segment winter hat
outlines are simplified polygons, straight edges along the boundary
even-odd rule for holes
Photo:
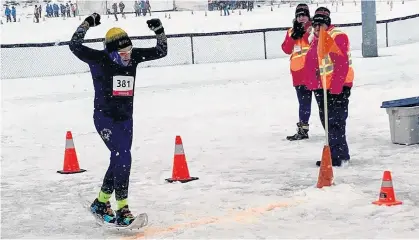
[[[297,5],[295,12],[295,17],[299,17],[297,16],[302,15],[310,17],[310,14],[308,5],[304,3],[301,3]]]
[[[325,7],[318,7],[320,8],[316,9],[315,14],[313,18],[313,24],[325,24],[328,26],[330,26],[331,25],[330,10]]]
[[[132,43],[128,35],[123,29],[119,28],[112,28],[106,33],[105,38],[105,45],[106,49],[110,52],[117,51],[132,45]]]

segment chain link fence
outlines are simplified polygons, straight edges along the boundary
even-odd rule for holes
[[[165,58],[140,64],[140,67],[154,67],[193,64],[231,62],[289,57],[283,53],[281,46],[288,28],[273,28],[271,29],[260,29],[241,31],[168,35],[168,43],[169,53]],[[68,46],[69,42],[61,42],[57,43],[21,44],[7,44],[1,45],[1,79],[51,76],[84,73],[89,71],[88,65],[75,57],[71,52]],[[419,14],[399,18],[377,21],[378,47],[395,46],[419,41]],[[352,50],[361,50],[362,34],[361,23],[335,25],[345,31],[350,38]],[[132,37],[134,47],[153,47],[156,42],[154,35],[145,37]],[[103,49],[103,39],[86,40],[85,45],[97,49]]]

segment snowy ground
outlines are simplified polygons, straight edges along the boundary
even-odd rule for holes
[[[92,28],[86,35],[86,39],[97,38],[103,38],[110,27],[122,27],[131,36],[139,36],[151,34],[145,22],[148,19],[157,17],[161,19],[167,34],[212,32],[225,31],[231,31],[266,28],[287,27],[291,26],[295,11],[295,6],[289,7],[288,3],[279,7],[274,7],[272,12],[270,7],[255,8],[253,12],[242,11],[240,16],[237,10],[228,17],[220,16],[220,11],[214,11],[208,12],[206,17],[204,11],[196,11],[193,16],[190,11],[182,12],[170,12],[171,19],[165,18],[166,13],[153,13],[151,17],[147,15],[146,17],[135,17],[131,14],[127,15],[127,19],[123,19],[119,16],[120,21],[116,22],[113,16],[103,16],[102,21],[102,26],[99,28]],[[46,18],[38,24],[33,23],[33,17],[20,16],[21,22],[15,23],[5,23],[4,18],[1,27],[2,36],[0,40],[2,44],[31,43],[54,42],[69,41],[76,28],[84,18],[69,18],[65,20],[61,18]],[[382,20],[405,16],[419,13],[419,0],[411,0],[405,1],[403,5],[401,1],[393,1],[393,8],[383,0],[376,3],[377,20]],[[320,4],[318,5],[327,7],[332,11],[331,16],[333,24],[342,23],[352,23],[361,22],[361,4],[359,0],[355,6],[354,1],[347,1],[344,5]],[[313,16],[315,10],[318,6],[315,4],[310,4],[310,10]]]
[[[144,69],[139,70],[134,115],[135,122],[130,197],[130,205],[133,211],[146,211],[150,217],[150,226],[142,232],[116,233],[97,229],[92,217],[83,210],[76,197],[79,191],[92,200],[96,195],[109,161],[108,151],[95,131],[92,121],[93,88],[89,74],[42,78],[2,80],[2,192],[2,208],[1,237],[6,238],[120,238],[168,238],[187,239],[210,238],[414,238],[419,237],[418,182],[417,178],[419,145],[403,146],[391,144],[387,114],[380,106],[382,101],[418,95],[419,56],[411,53],[419,51],[419,43],[379,50],[381,58],[363,59],[358,51],[353,51],[356,80],[351,97],[347,132],[353,162],[347,169],[335,169],[336,186],[320,190],[315,188],[318,172],[315,161],[320,159],[324,136],[314,102],[309,141],[287,142],[284,137],[294,132],[297,118],[297,97],[291,85],[288,59],[281,59],[234,63],[210,64]],[[163,180],[171,176],[175,135],[182,135],[191,175],[201,179],[185,184],[167,184]],[[72,175],[60,175],[55,172],[62,168],[66,130],[72,130],[81,167],[88,172]],[[404,205],[392,207],[378,207],[370,203],[378,198],[383,170],[392,170],[397,199],[403,200]]]

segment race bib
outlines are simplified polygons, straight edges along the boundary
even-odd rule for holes
[[[132,76],[114,76],[113,79],[113,95],[116,96],[133,96],[134,86],[134,77]]]
[[[301,52],[302,49],[300,45],[294,45],[294,51],[293,49],[294,54],[296,52]]]

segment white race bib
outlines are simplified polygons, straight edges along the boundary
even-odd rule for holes
[[[302,49],[300,45],[294,45],[294,51],[293,49],[294,54],[296,52],[301,52]]]
[[[133,96],[134,86],[134,77],[132,76],[114,76],[113,79],[113,95],[116,96]]]

